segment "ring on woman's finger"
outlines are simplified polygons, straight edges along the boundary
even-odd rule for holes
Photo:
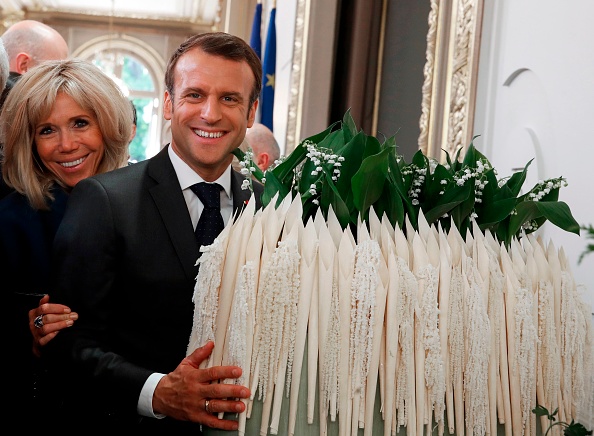
[[[210,400],[205,399],[205,411],[210,414],[211,413],[212,413],[210,409]]]
[[[44,325],[43,319],[43,315],[38,315],[34,320],[34,326],[37,328],[42,328]]]

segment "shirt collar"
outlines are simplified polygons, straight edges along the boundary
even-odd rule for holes
[[[197,183],[204,182],[204,179],[185,163],[177,154],[169,144],[168,154],[178,178],[182,190],[188,189],[193,185]],[[229,198],[231,198],[231,164],[227,168],[215,182],[221,185]]]

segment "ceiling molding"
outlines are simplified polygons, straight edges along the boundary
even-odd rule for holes
[[[55,11],[27,11],[24,18],[41,21],[51,26],[68,26],[75,22],[79,25],[99,26],[103,27],[111,25],[114,31],[121,31],[125,29],[135,28],[139,30],[146,29],[150,29],[153,34],[155,29],[161,29],[173,34],[192,34],[212,31],[212,24],[208,23],[194,23],[182,20],[141,18],[126,16],[117,16],[111,17],[103,15],[85,14],[79,14],[67,12]]]
[[[133,2],[126,2],[125,7],[118,8],[115,0],[110,3],[96,3],[96,7],[81,8],[78,4],[67,0],[0,0],[0,9],[4,28],[23,19],[32,19],[42,21],[48,24],[66,24],[65,21],[72,20],[93,25],[104,25],[109,21],[115,26],[146,28],[153,27],[161,29],[167,29],[176,33],[198,33],[212,31],[217,27],[220,21],[220,15],[226,0],[179,0],[173,4],[169,1],[162,4],[161,11],[158,6],[151,9],[143,8],[143,2],[137,2],[137,9],[132,8]]]

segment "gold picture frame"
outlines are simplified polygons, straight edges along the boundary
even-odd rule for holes
[[[446,151],[452,156],[459,149],[464,150],[472,141],[480,43],[482,26],[483,0],[459,0],[447,1],[431,0],[431,8],[427,41],[426,62],[424,70],[424,82],[422,92],[422,111],[420,121],[419,149],[426,155],[443,161]]]

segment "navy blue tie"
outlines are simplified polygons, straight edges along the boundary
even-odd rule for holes
[[[224,229],[224,224],[222,216],[220,212],[220,193],[222,186],[216,183],[208,183],[202,182],[191,186],[190,189],[198,196],[204,207],[195,230],[195,236],[199,247],[204,246],[211,245],[219,234]]]

